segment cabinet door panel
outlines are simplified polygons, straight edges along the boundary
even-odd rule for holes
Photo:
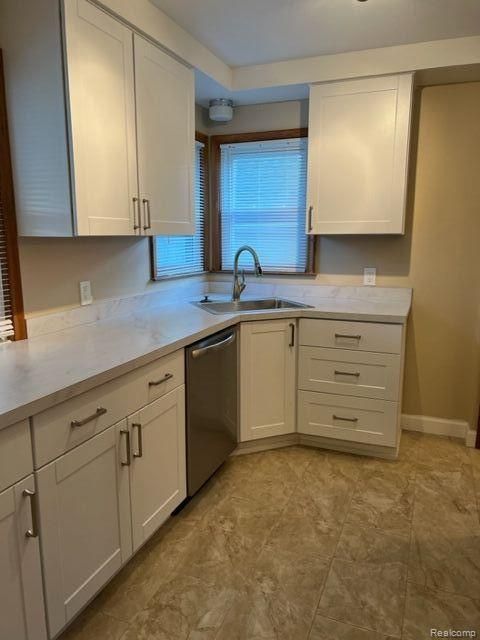
[[[313,207],[312,232],[326,234],[404,233],[406,190],[412,91],[412,74],[312,85],[310,95],[308,204]]]
[[[134,205],[133,198],[137,196],[137,179],[132,32],[119,22],[85,0],[65,0],[65,44],[70,105],[71,147],[76,226],[77,235],[134,235]]]
[[[15,640],[45,640],[47,636],[46,629],[39,546],[37,538],[26,536],[26,531],[32,527],[30,498],[23,494],[24,490],[34,491],[34,480],[32,475],[21,482],[0,494],[0,638]]]
[[[139,175],[139,184],[142,203],[144,232],[151,235],[191,235],[195,232],[193,187],[194,171],[194,79],[193,72],[141,37],[135,36],[135,66]]]
[[[152,403],[130,418],[129,423],[132,435],[131,495],[132,515],[133,546],[134,550],[138,549],[169,516],[172,512],[186,497],[185,419],[185,392],[182,386]]]
[[[37,477],[42,535],[42,546],[48,619],[51,633],[57,633],[96,593],[118,570],[131,554],[131,541],[129,535],[129,522],[128,467],[120,465],[120,459],[125,453],[120,451],[119,430],[127,428],[125,421],[119,425],[112,427],[38,471]]]
[[[241,391],[241,441],[295,432],[295,396],[296,350],[292,340],[295,334],[296,324],[290,320],[267,321],[241,324],[241,364],[240,369]]]

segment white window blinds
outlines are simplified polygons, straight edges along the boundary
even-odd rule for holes
[[[10,289],[7,258],[7,245],[5,223],[5,210],[1,190],[0,188],[0,342],[14,336],[13,315],[10,296],[11,292]]]
[[[308,237],[305,232],[306,200],[307,138],[228,144],[220,145],[221,163],[220,188],[221,270],[232,270],[235,251],[243,244],[251,245],[258,253],[264,271],[271,272],[301,273],[307,271],[308,249]],[[252,270],[251,257],[245,253],[240,260],[241,269]]]
[[[187,275],[203,272],[205,268],[205,235],[207,179],[206,174],[205,144],[196,140],[195,163],[195,217],[196,231],[194,236],[157,236],[154,240],[154,277],[157,278]]]

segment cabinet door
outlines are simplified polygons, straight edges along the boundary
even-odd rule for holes
[[[133,545],[134,550],[138,549],[170,515],[173,510],[186,498],[185,406],[185,393],[183,385],[158,400],[148,405],[129,419],[132,441],[132,462],[130,475]]]
[[[291,320],[275,320],[247,323],[241,325],[240,369],[241,399],[240,409],[241,441],[295,432],[296,349],[295,344],[296,322]]]
[[[307,232],[318,234],[404,234],[409,139],[413,78],[412,74],[397,75],[330,83],[312,86],[310,92],[309,122],[308,211]]]
[[[77,235],[134,235],[137,189],[133,55],[133,33],[119,22],[85,0],[66,0],[64,6],[66,69],[68,84],[72,166],[76,231]]]
[[[192,71],[141,37],[135,36],[135,63],[138,151],[140,193],[143,215],[143,232],[150,235],[191,235],[195,233],[194,216],[194,198],[193,194],[195,129],[194,120],[194,76]]]
[[[131,554],[131,539],[129,505],[129,489],[128,466],[121,463],[128,462],[127,439],[127,423],[123,422],[110,428],[39,470],[37,476],[45,591],[49,627],[51,635],[57,634],[121,567]]]
[[[32,514],[35,507],[30,501],[36,498],[23,493],[26,491],[35,492],[33,474],[21,482],[0,494],[0,638],[7,640],[45,640],[47,636],[46,629],[39,546]]]

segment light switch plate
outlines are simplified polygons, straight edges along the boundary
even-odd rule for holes
[[[88,305],[92,304],[93,300],[91,290],[91,281],[83,281],[79,283],[80,295],[80,302],[82,306]]]
[[[365,268],[364,269],[364,275],[363,282],[364,286],[375,286],[376,284],[376,268],[374,267],[367,267]]]

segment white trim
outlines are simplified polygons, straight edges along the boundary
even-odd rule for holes
[[[381,445],[374,445],[349,441],[341,440],[319,436],[315,436],[307,434],[299,434],[299,444],[304,446],[323,449],[330,451],[336,451],[344,453],[393,460],[397,459],[398,455],[398,445],[395,447],[389,447]]]
[[[264,451],[296,445],[299,443],[299,435],[295,433],[294,433],[284,435],[274,436],[243,442],[239,442],[235,450],[231,454],[231,456],[235,456]]]
[[[412,415],[402,414],[401,421],[402,429],[420,432],[430,434],[447,436],[465,439],[469,428],[468,422],[461,420],[455,420],[419,415]]]
[[[476,430],[472,429],[468,429],[466,434],[465,441],[466,446],[471,448],[475,448],[477,434]]]

